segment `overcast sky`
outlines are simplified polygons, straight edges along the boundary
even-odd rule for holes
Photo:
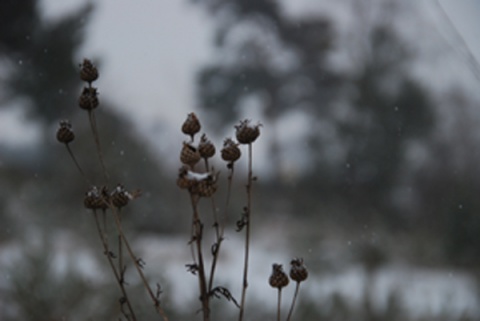
[[[189,1],[165,0],[104,0],[95,2],[96,6],[93,16],[88,25],[86,41],[78,55],[78,62],[87,57],[101,60],[101,76],[97,84],[100,89],[103,99],[108,98],[118,110],[124,113],[145,132],[178,127],[186,116],[194,107],[195,71],[215,56],[211,47],[213,27],[211,18],[203,11],[201,6],[192,6]],[[480,0],[442,0],[441,4],[476,56],[480,58]],[[338,1],[303,0],[299,1],[285,1],[287,9],[294,14],[320,10],[340,20],[348,20],[347,4],[351,1]],[[434,1],[423,1],[419,8],[425,16],[425,20],[434,25],[441,37],[452,46],[459,48],[452,51],[454,55],[465,56],[465,50],[459,47],[458,38],[452,37],[452,31],[441,17],[441,12]],[[86,2],[82,0],[42,0],[42,9],[46,16],[54,19],[76,8]],[[24,138],[13,132],[13,119],[22,115],[0,115],[0,141],[16,139],[15,143],[26,141],[35,134],[35,130],[25,131]],[[167,149],[171,147],[166,143],[157,147]],[[451,77],[447,68],[447,73],[444,77]],[[297,126],[302,127],[300,118]],[[408,30],[408,22],[404,28]],[[248,117],[255,119],[256,115]]]

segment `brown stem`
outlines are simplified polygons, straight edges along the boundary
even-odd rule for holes
[[[278,292],[277,305],[277,321],[280,321],[281,317],[281,292],[282,288],[278,288]]]
[[[203,230],[203,226],[200,219],[197,206],[199,198],[190,193],[191,201],[193,212],[193,233],[192,237],[195,242],[196,248],[196,252],[198,260],[198,274],[200,295],[200,299],[202,303],[203,320],[208,321],[210,317],[209,298],[209,294],[207,290],[207,286],[205,270],[203,257],[202,244]]]
[[[240,306],[239,321],[243,320],[244,311],[245,307],[246,291],[248,286],[248,277],[249,255],[250,242],[251,210],[251,195],[253,178],[252,165],[252,145],[251,142],[248,146],[248,179],[246,188],[247,192],[247,199],[246,220],[245,250],[244,259],[243,279],[242,286],[241,302]]]
[[[116,280],[119,286],[123,296],[122,301],[126,304],[131,316],[133,320],[137,320],[129,299],[126,291],[124,286],[123,277],[121,277],[118,271],[115,267],[112,257],[112,255],[109,249],[108,242],[108,237],[102,229],[101,230],[98,214],[95,209],[93,211],[96,225],[98,234],[102,242],[104,253],[107,258],[112,270]],[[105,215],[105,210],[103,214]],[[129,319],[127,315],[127,319]]]
[[[123,231],[119,217],[118,212],[116,208],[112,206],[109,207],[113,210],[112,211],[117,230],[122,239],[124,243],[128,253],[133,262],[136,269],[144,285],[144,286],[153,302],[155,307],[156,311],[160,314],[164,321],[168,321],[168,318],[165,313],[163,309],[161,308],[160,303],[149,285],[140,265],[140,261],[136,257]]]
[[[210,293],[213,288],[213,283],[215,271],[218,260],[220,248],[222,243],[224,239],[224,231],[227,224],[228,211],[230,200],[232,183],[234,171],[233,162],[230,168],[230,173],[228,177],[227,193],[226,198],[226,203],[224,211],[224,215],[222,224],[220,226],[220,231],[217,230],[217,241],[215,250],[212,262],[210,274],[208,292]],[[218,228],[218,224],[217,225]]]
[[[93,110],[88,110],[89,121],[91,126],[91,129],[93,134],[98,156],[100,161],[105,181],[105,184],[108,185],[108,175],[105,164],[101,147],[100,142],[97,125],[96,122],[95,115]]]
[[[92,185],[85,174],[77,160],[75,156],[68,143],[65,144],[65,145],[70,156],[79,172],[84,179],[88,185]]]
[[[295,291],[292,302],[288,315],[286,321],[290,321],[294,308],[298,294],[300,286],[300,282],[297,282]]]
[[[123,255],[122,238],[120,234],[118,233],[117,237],[118,247],[118,260],[119,270],[121,274],[122,280],[124,279],[125,269],[125,267],[123,261]],[[118,209],[118,217],[121,225],[121,211],[122,210]]]

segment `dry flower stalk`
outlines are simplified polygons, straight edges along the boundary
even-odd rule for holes
[[[214,145],[203,133],[199,142],[195,145],[195,136],[202,128],[199,120],[195,113],[190,113],[181,127],[181,132],[190,137],[190,141],[183,142],[179,158],[182,165],[178,172],[177,185],[188,192],[192,209],[192,221],[190,241],[193,263],[187,264],[187,269],[198,278],[199,290],[203,321],[209,321],[211,316],[210,299],[222,297],[234,303],[239,309],[239,321],[244,318],[246,292],[248,285],[248,280],[252,203],[252,185],[256,179],[253,175],[253,162],[252,145],[260,135],[260,124],[252,125],[249,119],[241,121],[235,127],[235,137],[237,142],[230,138],[224,140],[220,155],[225,162],[228,170],[225,206],[222,218],[218,219],[215,195],[219,187],[219,172],[209,165],[209,160],[217,153]],[[88,118],[104,180],[100,186],[91,184],[71,150],[70,145],[76,138],[69,121],[61,121],[56,137],[59,142],[65,145],[77,168],[90,187],[86,193],[83,202],[85,207],[92,211],[98,234],[103,250],[121,293],[119,310],[125,319],[133,321],[137,320],[126,286],[125,273],[127,266],[123,253],[125,249],[158,315],[165,321],[169,320],[160,303],[161,288],[158,283],[155,293],[144,275],[144,261],[135,255],[123,229],[122,220],[122,209],[128,206],[130,202],[140,196],[140,190],[129,191],[121,184],[109,190],[109,178],[103,156],[95,114],[95,110],[99,107],[98,90],[92,85],[99,77],[98,68],[89,60],[85,58],[80,67],[80,79],[86,83],[78,100],[79,107],[88,113]],[[245,230],[244,260],[242,280],[241,300],[239,304],[225,286],[215,285],[214,280],[228,216],[235,163],[243,156],[239,145],[247,145],[247,163],[246,204],[243,208],[241,218],[237,222],[237,232]],[[205,262],[204,226],[198,204],[204,198],[210,198],[212,205],[215,241],[210,247],[212,258],[209,270]],[[297,286],[287,320],[290,320],[297,296],[300,283],[307,279],[308,273],[301,259],[293,259],[291,263],[290,278],[296,282]],[[269,279],[270,285],[278,289],[278,320],[280,320],[281,289],[289,284],[289,279],[280,264],[274,264],[272,274]],[[113,224],[117,232],[118,252],[114,253],[109,243],[108,224]],[[205,167],[203,171],[196,168],[203,157]]]

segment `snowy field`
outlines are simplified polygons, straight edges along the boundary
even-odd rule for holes
[[[465,272],[448,269],[429,269],[397,264],[391,264],[380,268],[370,282],[370,295],[372,305],[377,312],[387,309],[391,295],[395,294],[401,309],[412,317],[422,317],[449,316],[453,319],[462,316],[478,317],[480,313],[478,305],[477,282],[473,276]],[[164,294],[172,304],[181,307],[188,303],[195,302],[198,291],[196,278],[185,270],[185,264],[191,263],[190,249],[187,243],[188,236],[161,238],[152,235],[136,239],[134,246],[139,256],[146,261],[145,272],[154,285],[158,279],[168,280],[168,293]],[[310,276],[302,286],[300,293],[300,301],[327,306],[332,295],[337,295],[343,298],[350,307],[360,307],[364,302],[365,285],[367,277],[362,266],[350,264],[334,271],[322,272],[310,269]],[[274,243],[285,249],[281,241],[275,241],[274,236],[263,234],[253,240],[247,305],[251,302],[274,312],[276,304],[276,291],[269,286],[267,281],[270,274],[272,263],[281,263],[288,271],[290,257],[287,250],[272,249]],[[97,261],[98,256],[93,255],[93,251],[99,251],[100,247],[93,249],[79,248],[78,241],[65,232],[55,232],[51,258],[55,273],[60,277],[72,269],[86,278],[103,284],[110,279],[107,263]],[[243,246],[242,240],[235,235],[234,239],[227,237],[223,245],[217,275],[217,284],[227,287],[235,297],[239,297],[242,270]],[[9,286],[10,276],[7,271],[11,271],[12,266],[22,266],[22,249],[16,242],[0,247],[0,271],[4,271],[0,281],[0,289],[3,293]],[[289,302],[295,286],[291,285],[284,290],[284,299]],[[39,245],[33,236],[30,251]],[[126,275],[132,285],[137,276]]]

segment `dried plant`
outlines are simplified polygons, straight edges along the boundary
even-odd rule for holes
[[[253,182],[257,180],[253,173],[253,144],[260,135],[260,124],[252,125],[249,120],[242,120],[235,128],[235,141],[230,138],[225,139],[219,156],[225,162],[228,171],[224,207],[221,211],[217,209],[216,193],[219,188],[220,171],[215,171],[209,160],[217,154],[214,144],[203,133],[197,143],[195,138],[202,128],[200,121],[195,113],[189,113],[181,128],[181,132],[190,138],[181,145],[179,159],[181,163],[176,182],[178,187],[188,192],[192,212],[189,244],[192,257],[192,262],[186,264],[187,271],[195,275],[198,280],[199,297],[203,321],[211,320],[211,298],[224,298],[239,308],[238,319],[242,321],[244,317],[248,278],[251,235]],[[103,174],[102,182],[95,182],[96,178],[87,178],[70,145],[76,139],[69,120],[62,120],[56,135],[58,141],[64,144],[77,169],[89,187],[83,200],[84,206],[92,212],[101,247],[120,290],[119,309],[125,320],[138,320],[131,299],[128,294],[125,277],[127,268],[134,267],[160,319],[169,320],[161,304],[160,297],[162,293],[160,284],[156,283],[156,291],[153,291],[144,273],[145,262],[134,253],[122,224],[122,209],[141,195],[139,190],[129,191],[121,183],[110,189],[109,176],[104,158],[95,112],[100,103],[97,88],[92,86],[99,76],[98,70],[90,60],[86,59],[80,65],[80,79],[86,83],[78,100],[79,107],[87,112],[88,120],[96,149],[99,165]],[[246,203],[236,224],[237,232],[244,232],[244,246],[242,283],[239,302],[228,288],[215,282],[219,258],[225,236],[236,163],[241,159],[242,153],[240,148],[243,144],[247,150]],[[290,278],[298,283],[287,320],[290,320],[297,296],[300,283],[306,279],[307,273],[302,260],[293,259]],[[281,289],[288,284],[289,278],[283,271],[281,265],[274,264],[274,270],[269,283],[278,289],[278,304],[277,319],[280,320]],[[210,199],[213,224],[212,229],[206,229],[204,213],[200,213],[199,203],[203,199]],[[213,233],[213,244],[205,244],[205,233]],[[114,238],[110,235],[112,228],[116,234]],[[111,240],[116,239],[116,245],[112,247]],[[206,260],[207,255],[211,256],[211,260]]]
[[[169,321],[160,303],[160,291],[154,293],[143,272],[144,261],[135,255],[123,230],[121,215],[121,209],[128,205],[129,201],[137,198],[141,194],[138,190],[129,192],[119,183],[111,192],[108,187],[109,183],[109,177],[103,155],[98,128],[95,115],[95,111],[99,105],[97,88],[93,87],[93,82],[99,78],[99,72],[89,59],[85,59],[80,66],[80,78],[88,84],[83,89],[78,100],[78,104],[80,108],[87,111],[91,130],[93,136],[97,154],[103,175],[103,183],[99,186],[90,183],[95,180],[87,178],[69,145],[75,138],[70,121],[60,121],[60,127],[57,132],[57,140],[65,145],[68,152],[80,173],[90,186],[84,197],[84,206],[92,211],[99,238],[101,242],[103,253],[106,257],[113,274],[121,292],[121,297],[119,298],[120,310],[126,320],[137,320],[130,298],[126,289],[125,274],[128,266],[124,257],[124,248],[130,258],[157,312],[164,321]],[[117,253],[115,253],[110,244],[109,225],[113,225],[117,233]]]

